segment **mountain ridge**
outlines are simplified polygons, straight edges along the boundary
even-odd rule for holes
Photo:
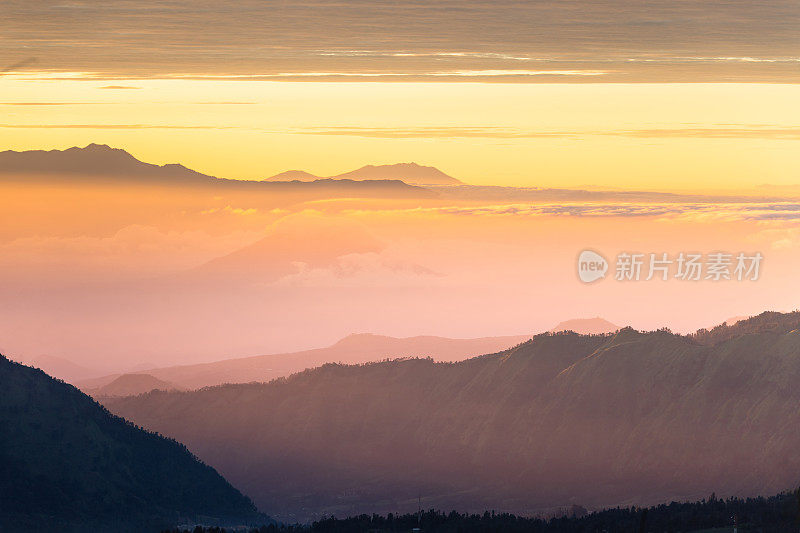
[[[337,361],[355,364],[381,360],[386,358],[433,355],[437,360],[452,361],[463,359],[481,353],[501,350],[528,339],[530,335],[483,337],[472,339],[454,339],[432,336],[421,336],[402,338],[371,334],[352,334],[327,347],[279,354],[270,354],[236,358],[204,363],[150,369],[145,373],[185,389],[193,389],[230,383],[266,382],[330,362]],[[120,375],[113,374],[99,378],[79,381],[75,384],[88,393],[101,388]]]
[[[42,371],[18,364],[0,355],[0,379],[4,389],[0,401],[0,490],[2,497],[0,527],[5,531],[139,531],[174,526],[181,519],[200,519],[237,524],[266,522],[266,517],[257,512],[251,501],[234,488],[211,467],[201,462],[181,443],[144,430],[115,415],[72,386],[50,377]]]
[[[248,491],[268,511],[286,510],[293,516],[413,510],[420,491],[428,506],[474,511],[491,509],[530,514],[571,504],[597,508],[705,497],[712,492],[741,496],[777,492],[795,484],[800,474],[800,461],[795,454],[800,438],[791,428],[800,423],[800,391],[793,384],[800,379],[800,332],[790,327],[796,315],[761,315],[743,329],[725,326],[725,339],[673,334],[666,329],[643,333],[626,327],[612,334],[582,335],[571,332],[542,334],[504,351],[451,363],[416,358],[369,363],[356,366],[328,364],[265,384],[225,385],[193,392],[152,394],[108,401],[109,408],[148,427],[190,442],[203,458]],[[781,324],[777,330],[757,330],[758,322]],[[247,466],[235,458],[241,453],[250,456]],[[271,488],[281,478],[285,494]],[[749,468],[737,468],[745,457]]]
[[[188,168],[176,162],[160,165],[143,162],[125,150],[102,144],[92,143],[82,148],[72,147],[66,149],[17,151],[9,150],[0,152],[0,179],[10,181],[22,178],[27,183],[34,179],[39,181],[102,184],[133,184],[222,187],[232,189],[277,192],[323,193],[332,197],[355,195],[406,197],[437,197],[435,192],[395,179],[380,179],[364,180],[328,178],[302,182],[297,180],[291,181],[238,180],[207,175]]]

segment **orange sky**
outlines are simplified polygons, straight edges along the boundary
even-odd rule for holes
[[[125,148],[142,160],[155,163],[178,162],[211,175],[241,179],[259,179],[290,169],[303,169],[319,175],[332,175],[364,165],[414,161],[435,166],[471,184],[580,188],[593,187],[673,191],[758,191],[759,185],[798,185],[800,158],[796,157],[800,131],[799,88],[791,84],[572,84],[293,82],[142,79],[124,83],[136,89],[106,89],[109,81],[92,81],[80,76],[70,80],[23,74],[0,77],[3,119],[0,129],[0,146],[14,150],[63,148],[97,142]]]

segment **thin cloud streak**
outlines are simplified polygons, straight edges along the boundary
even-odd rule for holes
[[[800,222],[800,204],[775,202],[754,204],[734,203],[618,203],[595,203],[525,203],[497,204],[477,206],[462,206],[422,207],[405,209],[369,210],[343,210],[344,214],[409,213],[462,216],[562,216],[588,218],[625,217],[653,217],[677,220],[692,220],[699,219],[731,222],[742,221],[778,222],[795,221]]]
[[[588,136],[609,136],[643,138],[744,138],[800,140],[800,128],[779,128],[766,126],[703,128],[690,127],[684,128],[637,129],[619,130],[531,131],[504,128],[479,126],[469,127],[380,128],[358,127],[322,127],[299,129],[292,131],[298,134],[323,135],[335,135],[386,138],[478,138],[518,139],[533,138],[576,138]]]
[[[383,128],[336,126],[286,129],[261,129],[250,126],[184,125],[170,124],[0,124],[0,128],[33,129],[176,129],[199,130],[255,130],[273,134],[349,136],[373,138],[462,138],[517,139],[556,138],[580,138],[590,136],[601,136],[643,138],[747,139],[800,140],[800,128],[781,128],[765,126],[702,128],[689,127],[685,128],[632,129],[620,130],[530,131],[488,126],[460,127]],[[0,105],[39,106],[94,105],[115,104],[102,102],[55,103],[11,102]],[[258,102],[195,102],[191,105],[256,105]]]
[[[168,125],[146,124],[0,124],[0,128],[29,129],[68,129],[125,130],[148,129],[167,129],[190,130],[218,130],[237,129],[236,127],[228,126],[206,126],[184,125]]]

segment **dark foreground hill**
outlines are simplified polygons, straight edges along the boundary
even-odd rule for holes
[[[574,504],[594,508],[700,499],[714,491],[725,496],[775,493],[797,484],[800,473],[800,333],[789,324],[796,315],[751,318],[713,336],[686,337],[663,331],[644,333],[627,328],[612,335],[544,334],[506,351],[451,364],[422,359],[400,360],[357,366],[329,365],[266,384],[228,385],[187,393],[154,392],[143,396],[108,401],[109,408],[149,428],[180,439],[250,495],[260,507],[287,520],[331,514],[380,513],[415,510],[420,495],[423,506],[468,511],[499,510],[531,515]]]
[[[0,524],[0,532],[27,531],[147,531],[191,520],[205,523],[262,524],[266,518],[257,512],[253,504],[210,467],[200,462],[180,443],[145,431],[113,415],[75,388],[48,376],[44,372],[12,362],[0,356]]]

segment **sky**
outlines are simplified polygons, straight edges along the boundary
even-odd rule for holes
[[[99,142],[126,149],[144,161],[159,163],[178,162],[210,175],[240,179],[260,179],[295,168],[326,177],[366,165],[408,162],[431,165],[471,184],[552,187],[599,187],[653,190],[708,191],[750,189],[766,184],[793,185],[800,183],[800,160],[795,156],[800,133],[800,92],[795,84],[593,84],[377,82],[295,82],[143,79],[125,82],[136,89],[108,89],[108,81],[52,79],[43,75],[8,74],[0,79],[2,117],[0,144],[11,150],[63,148]]]
[[[294,168],[329,176],[369,163],[417,162],[438,167],[471,184],[561,187],[601,186],[654,190],[726,190],[798,183],[798,162],[794,152],[800,133],[797,84],[800,79],[800,9],[795,2],[622,1],[488,2],[159,2],[3,2],[0,41],[6,68],[0,79],[0,144],[10,149],[60,148],[97,142],[123,147],[147,162],[178,162],[215,176],[255,180]]]
[[[409,162],[433,166],[470,185],[577,190],[535,197],[529,191],[484,189],[412,198],[322,198],[143,185],[123,187],[76,181],[57,185],[11,180],[0,184],[5,203],[0,225],[0,351],[33,357],[48,352],[102,370],[202,361],[322,346],[353,332],[464,337],[536,333],[570,318],[601,316],[620,325],[688,331],[768,309],[791,310],[800,235],[800,106],[800,6],[794,1],[400,2],[111,2],[11,0],[0,4],[0,150],[59,150],[96,143],[122,149],[148,164],[178,163],[216,177],[256,181],[290,169],[329,177],[370,164]],[[583,249],[596,250],[611,261],[621,253],[763,253],[765,270],[756,282],[579,282],[575,260]],[[585,191],[614,191],[617,196],[587,197]]]

